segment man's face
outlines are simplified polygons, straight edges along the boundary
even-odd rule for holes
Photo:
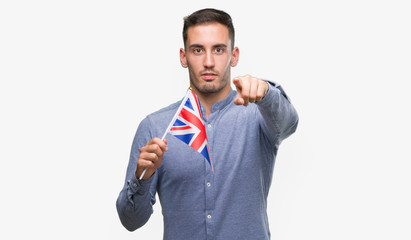
[[[189,27],[187,33],[187,37],[186,48],[180,50],[180,60],[183,67],[188,67],[191,86],[195,88],[199,93],[206,94],[219,92],[224,89],[226,90],[230,88],[229,79],[230,81],[230,67],[236,66],[238,60],[239,52],[237,47],[231,50],[231,42],[229,35],[228,28],[222,24],[216,23],[209,23],[207,24],[202,24]]]

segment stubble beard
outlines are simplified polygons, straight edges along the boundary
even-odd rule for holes
[[[227,74],[224,74],[222,79],[218,79],[217,82],[222,84],[216,84],[215,80],[208,82],[201,86],[200,86],[199,82],[202,81],[196,77],[195,74],[191,75],[190,76],[190,82],[193,87],[200,93],[205,95],[210,94],[217,93],[224,89],[229,82],[229,72],[225,73]]]

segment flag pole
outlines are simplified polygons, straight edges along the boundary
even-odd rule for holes
[[[164,139],[168,132],[171,128],[178,116],[185,103],[191,92],[192,88],[190,87],[187,91],[187,92],[180,105],[178,109],[174,115],[173,118],[169,124],[161,139],[161,140],[165,140]],[[142,180],[147,170],[147,168],[145,168],[142,173],[140,177],[139,176],[139,180]]]

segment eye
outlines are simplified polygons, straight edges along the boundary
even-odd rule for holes
[[[199,48],[194,48],[193,50],[194,54],[198,55],[202,53],[203,51],[203,49]]]
[[[224,53],[224,48],[218,47],[216,49],[215,47],[215,52],[216,54],[220,54]]]

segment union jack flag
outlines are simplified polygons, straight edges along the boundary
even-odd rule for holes
[[[203,155],[206,159],[214,172],[212,164],[210,157],[207,138],[205,129],[205,125],[201,113],[199,101],[197,96],[190,90],[188,90],[187,94],[180,106],[180,107],[173,119],[171,124],[170,133],[188,145]]]

